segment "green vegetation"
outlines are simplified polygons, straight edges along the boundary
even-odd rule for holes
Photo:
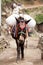
[[[2,0],[2,4],[9,3],[13,0]]]
[[[34,0],[21,0],[23,1],[19,0],[2,0],[2,2],[3,4],[8,3],[16,2],[17,3],[29,4],[34,4]]]
[[[33,19],[34,17],[37,23],[38,24],[43,22],[43,6],[39,7],[26,9],[24,9],[23,8],[22,13],[26,13],[32,16],[33,16]],[[6,7],[6,6],[12,8],[10,7],[11,5],[11,4],[15,2],[16,3],[21,3],[26,4],[26,2],[28,6],[29,3],[32,4],[30,3],[35,1],[33,0],[21,0],[23,1],[19,0],[2,0],[2,11],[4,11]],[[42,1],[43,1],[43,0],[40,0]],[[3,5],[4,5],[4,6],[3,7]],[[39,15],[39,13],[40,13],[40,14]]]
[[[23,12],[29,14],[31,11],[28,9],[23,9],[22,13]]]
[[[40,14],[36,15],[35,19],[38,25],[39,24],[43,22],[43,14]]]
[[[7,5],[8,4],[9,4],[13,1],[11,0],[2,0],[2,7]]]

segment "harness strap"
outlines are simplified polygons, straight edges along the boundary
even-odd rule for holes
[[[22,31],[17,34],[24,34],[24,35],[26,34]]]

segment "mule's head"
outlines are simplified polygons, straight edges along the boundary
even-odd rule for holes
[[[18,20],[16,17],[17,24],[21,23],[19,22],[27,24],[31,19],[27,20],[29,21],[24,20],[24,18],[23,17],[19,17]]]
[[[26,25],[31,19],[27,21],[25,20],[23,19],[25,18],[20,17],[17,19],[16,17],[17,25],[19,24],[18,28],[21,28],[18,30],[21,30],[17,33],[21,35],[19,35],[20,39],[24,40],[22,39],[24,39],[26,34],[25,35],[26,31],[25,33],[24,30],[26,27]]]

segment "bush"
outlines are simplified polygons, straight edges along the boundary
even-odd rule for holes
[[[38,25],[39,24],[43,22],[43,14],[40,14],[36,15],[35,19]]]

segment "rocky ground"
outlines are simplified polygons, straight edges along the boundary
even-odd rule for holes
[[[3,50],[0,54],[0,65],[21,65],[19,64],[24,65],[24,64],[27,65],[43,65],[43,60],[41,60],[41,50],[37,47],[38,45],[39,38],[37,37],[31,37],[27,38],[26,42],[25,43],[25,51],[24,49],[25,56],[24,60],[20,60],[17,62],[16,58],[17,54],[16,49],[16,43],[14,39],[13,40],[11,36],[4,37],[6,36],[2,36],[1,38],[5,37],[4,38],[4,40],[8,42],[7,43],[10,45],[8,47]],[[26,49],[26,45],[27,43],[27,47]]]
[[[12,39],[12,37],[8,35],[7,35],[3,34],[5,35],[0,36],[0,65],[21,65],[19,64],[24,65],[43,65],[43,60],[41,60],[41,51],[38,47],[39,39],[39,37],[34,36],[36,37],[28,37],[26,40],[25,44],[25,48],[24,52],[25,56],[24,60],[20,60],[17,62],[16,58],[17,54],[16,49],[16,43],[14,39]],[[6,12],[3,16],[2,14],[3,18],[2,16],[2,25],[4,25],[5,21],[6,18],[5,18],[7,14],[7,18],[10,14],[11,16],[12,11],[13,10],[6,7],[8,6],[4,7],[4,9],[7,13]],[[39,6],[36,5],[34,6],[29,6],[27,7],[27,6],[23,8],[27,8],[26,9],[29,8],[33,8],[43,6],[43,5],[37,5]],[[36,15],[36,10],[33,14],[33,12],[29,15],[32,15],[32,17],[35,13]],[[4,31],[5,34],[5,31],[6,30],[2,30],[2,33]],[[3,27],[1,28],[3,29]],[[39,11],[38,10],[38,12],[39,12]],[[4,16],[5,16],[5,17],[4,18]],[[6,32],[6,34],[7,34],[7,33]],[[38,33],[38,35],[39,35],[39,34]],[[41,35],[41,34],[40,33],[40,35]],[[27,45],[27,46],[26,47],[26,45]]]

